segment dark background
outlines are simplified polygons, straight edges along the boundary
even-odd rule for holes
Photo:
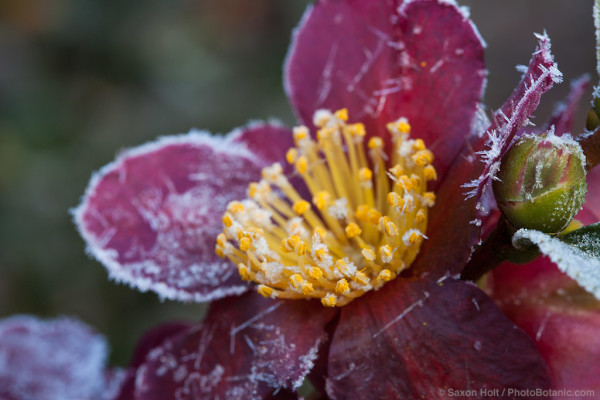
[[[109,281],[103,266],[85,256],[84,245],[74,228],[68,210],[77,205],[92,172],[111,161],[119,150],[146,142],[162,135],[185,132],[194,127],[222,134],[253,119],[279,118],[289,126],[295,122],[282,89],[281,68],[291,33],[308,2],[304,0],[205,0],[131,0],[5,0],[0,2],[0,318],[17,313],[32,313],[44,316],[75,315],[107,335],[113,347],[112,362],[125,365],[138,335],[156,323],[175,318],[201,319],[203,306],[159,301],[154,294],[143,294]],[[539,124],[551,114],[555,102],[568,94],[568,81],[586,72],[595,73],[595,51],[591,0],[472,0],[460,2],[471,7],[471,15],[488,45],[486,53],[490,73],[484,102],[491,108],[499,107],[521,77],[513,66],[527,63],[536,43],[532,33],[547,30],[553,41],[554,53],[566,80],[545,96],[537,118]],[[582,129],[585,110],[581,112],[578,128]]]

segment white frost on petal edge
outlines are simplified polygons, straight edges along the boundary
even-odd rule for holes
[[[79,206],[70,210],[79,233],[85,239],[87,252],[106,267],[109,273],[109,277],[117,282],[124,283],[143,292],[151,290],[158,294],[161,299],[166,299],[190,302],[205,302],[220,298],[242,294],[248,290],[248,285],[242,284],[225,288],[215,288],[209,294],[191,293],[171,287],[165,283],[134,275],[129,269],[125,269],[116,259],[116,251],[103,248],[102,238],[98,238],[84,228],[83,218],[84,212],[89,204],[89,198],[94,192],[96,187],[104,176],[116,169],[125,159],[150,153],[168,145],[187,144],[212,147],[215,151],[255,160],[256,156],[242,143],[236,143],[231,140],[237,136],[236,130],[225,136],[214,136],[207,132],[193,129],[188,133],[161,137],[155,140],[121,152],[114,161],[106,165],[93,174]]]
[[[519,241],[528,240],[537,245],[541,252],[548,257],[564,272],[586,290],[592,294],[598,299],[600,299],[600,261],[589,256],[580,250],[562,242],[557,239],[538,231],[525,229],[520,229],[513,237],[513,243],[517,248]]]

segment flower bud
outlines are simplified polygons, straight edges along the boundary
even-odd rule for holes
[[[523,137],[508,150],[502,159],[497,178],[493,183],[493,190],[499,207],[505,218],[517,229],[524,228],[537,230],[546,233],[558,233],[566,227],[584,203],[586,191],[585,157],[578,143],[568,136],[558,137],[552,133],[538,136],[528,135]]]

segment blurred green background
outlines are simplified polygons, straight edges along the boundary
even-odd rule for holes
[[[147,0],[0,0],[0,318],[17,313],[31,313],[44,316],[75,315],[108,336],[113,348],[112,363],[122,365],[127,362],[137,337],[150,326],[174,318],[201,319],[203,306],[158,301],[156,295],[140,293],[109,281],[103,267],[85,255],[83,243],[74,229],[68,210],[77,205],[92,172],[111,161],[118,151],[167,134],[185,132],[193,127],[224,133],[253,119],[276,117],[289,125],[295,122],[281,85],[281,68],[291,33],[309,1],[303,0],[175,0],[169,1]],[[486,54],[490,71],[485,103],[492,108],[499,107],[520,78],[513,66],[527,63],[536,41],[531,33],[547,30],[553,40],[554,52],[567,81],[584,73],[595,71],[592,0],[472,0],[460,2],[471,7],[471,15],[488,44]],[[568,93],[567,82],[553,89],[538,112],[538,124],[548,117],[557,101]],[[582,128],[585,110],[581,112],[578,128]]]

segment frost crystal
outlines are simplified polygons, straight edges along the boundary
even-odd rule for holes
[[[559,268],[578,283],[582,287],[592,294],[598,299],[600,299],[600,261],[596,258],[574,247],[564,243],[560,240],[552,237],[541,232],[527,229],[521,229],[513,236],[513,243],[515,247],[519,247],[521,243],[528,241],[534,243],[544,255],[548,256]],[[596,246],[600,245],[596,242]]]

